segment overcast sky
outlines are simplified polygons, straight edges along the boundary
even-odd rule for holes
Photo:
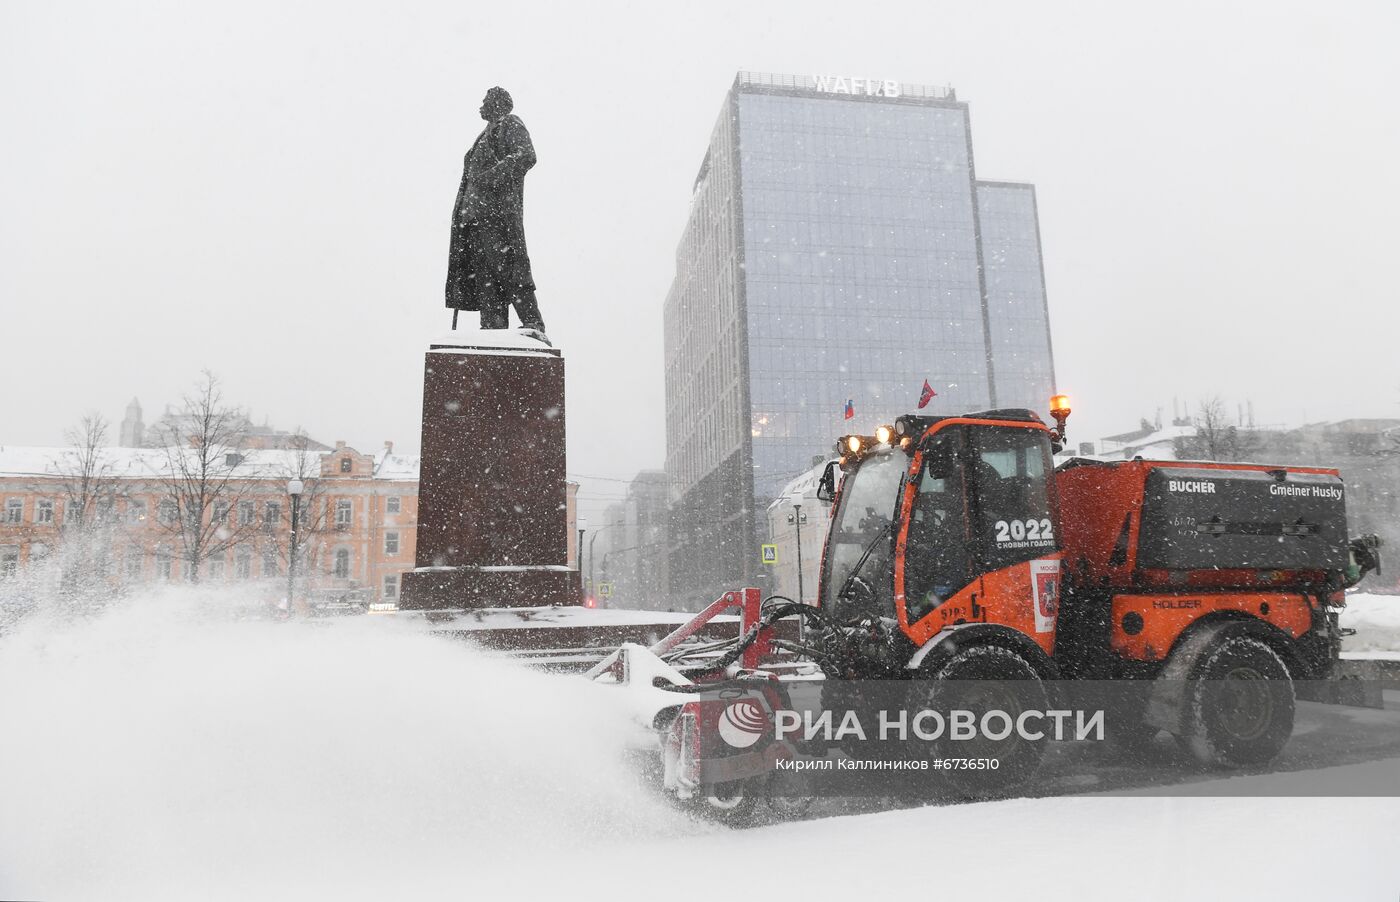
[[[1400,202],[1400,4],[1231,4],[759,3],[19,3],[3,0],[0,20],[0,444],[61,444],[63,429],[92,408],[117,421],[134,395],[152,418],[209,367],[225,379],[228,397],[275,425],[372,450],[386,440],[417,450],[424,338],[448,326],[442,300],[448,221],[466,148],[483,126],[475,111],[487,86],[507,86],[540,154],[527,182],[527,235],[549,333],[568,358],[569,472],[621,479],[664,462],[661,310],[696,171],[735,70],[845,74],[951,86],[970,104],[978,177],[1030,181],[1037,186],[1058,381],[1075,399],[1071,438],[1095,438],[1217,393],[1232,405],[1251,399],[1260,423],[1400,415],[1397,255]],[[592,481],[587,514],[624,483]]]

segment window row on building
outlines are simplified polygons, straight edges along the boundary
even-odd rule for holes
[[[198,581],[204,583],[280,579],[286,576],[285,550],[279,547],[257,548],[238,548],[207,555],[198,566],[171,546],[158,545],[151,549],[134,544],[118,552],[94,555],[91,561],[93,576],[115,578],[130,583],[152,580],[194,582],[198,568]],[[313,561],[326,562],[313,565],[318,574],[338,580],[355,580],[356,576],[354,551],[346,546],[328,549],[302,549],[298,552]],[[41,543],[33,543],[27,547],[19,544],[0,545],[0,579],[17,576],[23,556],[32,564],[38,564],[48,557],[51,549]],[[383,573],[375,587],[380,600],[393,601],[397,600],[400,572]]]
[[[102,469],[109,473],[89,500],[73,498],[74,477],[64,471],[72,457],[70,449],[22,448],[0,446],[0,578],[10,577],[59,553],[81,535],[80,553],[58,557],[56,571],[81,556],[81,566],[116,584],[151,580],[268,583],[268,592],[284,593],[294,500],[287,494],[288,472],[306,472],[295,450],[250,449],[223,463],[237,474],[201,497],[189,498],[171,489],[166,450],[146,448],[102,448]],[[399,574],[415,566],[418,458],[395,456],[388,447],[378,455],[363,455],[341,443],[324,453],[297,499],[297,570],[309,596],[395,602],[399,596]]]
[[[4,498],[2,524],[11,526],[29,523],[39,526],[75,523],[89,519],[99,522],[123,522],[134,525],[146,522],[151,515],[153,502],[156,524],[175,525],[180,518],[180,503],[170,498],[151,499],[112,495],[84,503],[60,496],[39,496],[28,498],[16,495]],[[206,504],[200,522],[212,525],[232,524],[242,526],[265,525],[270,531],[290,515],[288,505],[282,500],[259,501],[245,498],[233,501],[217,500]],[[314,499],[298,512],[302,523],[328,518],[339,529],[353,528],[356,523],[354,499],[347,497],[320,500]],[[384,514],[397,517],[402,511],[402,496],[383,497]]]

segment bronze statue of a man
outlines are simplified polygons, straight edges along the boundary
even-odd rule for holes
[[[505,89],[492,86],[478,111],[487,124],[465,156],[464,171],[453,213],[445,305],[454,310],[454,329],[458,310],[479,311],[482,329],[504,329],[509,327],[509,307],[514,306],[522,326],[544,339],[544,325],[538,306],[525,241],[523,223],[523,186],[525,175],[537,160],[529,133],[519,117],[512,114],[513,100]]]

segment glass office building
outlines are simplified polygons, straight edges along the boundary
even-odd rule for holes
[[[1055,386],[1033,186],[976,180],[967,107],[950,90],[864,79],[739,74],[726,100],[695,183],[689,218],[678,249],[676,275],[665,305],[667,469],[672,498],[669,565],[672,596],[693,606],[733,586],[761,581],[762,511],[783,486],[829,452],[842,432],[865,431],[915,408],[925,378],[938,394],[926,412],[949,413],[1010,406],[1042,408]],[[843,419],[849,401],[855,418]]]

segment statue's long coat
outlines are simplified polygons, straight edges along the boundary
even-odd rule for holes
[[[472,311],[480,310],[482,295],[495,291],[508,298],[534,286],[525,243],[523,220],[523,185],[526,172],[536,163],[536,156],[528,131],[518,116],[509,113],[489,123],[465,155],[463,176],[453,213],[446,295],[446,307]]]

